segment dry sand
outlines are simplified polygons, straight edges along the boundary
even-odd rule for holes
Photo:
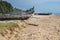
[[[19,25],[17,27],[13,28],[13,30],[12,31],[8,29],[4,29],[6,30],[2,32],[4,34],[1,34],[1,31],[0,34],[0,40],[60,40],[60,16],[51,16],[53,15],[47,16],[39,16],[37,17],[36,15],[32,17],[27,20],[21,21],[20,20],[14,21]],[[7,32],[7,33],[6,34],[6,32]]]

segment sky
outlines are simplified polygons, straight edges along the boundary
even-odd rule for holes
[[[33,7],[34,5],[35,9],[35,12],[48,13],[49,12],[56,13],[60,13],[60,0],[6,0],[9,2],[15,7],[21,9],[26,10]]]

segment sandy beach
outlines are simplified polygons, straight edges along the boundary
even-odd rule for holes
[[[56,16],[52,15],[44,16],[43,15],[39,16],[36,15],[32,17],[27,20],[22,21],[20,20],[15,20],[14,22],[18,24],[18,26],[13,28],[13,30],[11,27],[11,30],[7,29],[5,29],[1,32],[0,33],[0,40],[60,40],[60,16]],[[14,31],[11,31],[12,30]],[[7,32],[7,33],[6,34],[6,32]],[[1,34],[2,33],[4,34]],[[4,36],[3,37],[3,35],[4,35]]]

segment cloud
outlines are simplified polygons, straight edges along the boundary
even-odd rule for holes
[[[16,0],[14,1],[21,2],[19,1],[24,1],[28,3],[29,2],[35,2],[33,3],[39,2],[43,2],[54,1],[60,1],[60,0]]]
[[[60,0],[14,0],[14,2],[18,5],[36,5],[47,2],[59,2]]]
[[[48,2],[59,2],[60,0],[9,0],[7,1],[15,2],[15,4],[26,5],[34,5],[43,3]]]

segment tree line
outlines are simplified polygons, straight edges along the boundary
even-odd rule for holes
[[[13,7],[9,2],[2,0],[0,0],[0,13],[8,13],[13,11]]]

